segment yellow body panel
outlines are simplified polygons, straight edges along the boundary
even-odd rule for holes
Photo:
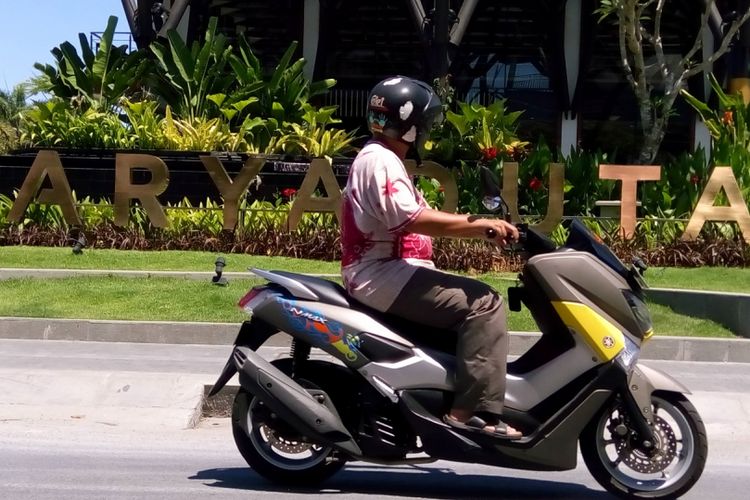
[[[624,334],[614,325],[591,308],[583,304],[579,303],[560,301],[553,301],[552,304],[566,326],[576,331],[592,349],[601,360],[608,361],[614,358],[625,346]]]

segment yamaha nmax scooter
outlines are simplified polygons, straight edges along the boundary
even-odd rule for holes
[[[269,283],[251,289],[239,303],[252,317],[242,325],[229,360],[210,394],[214,395],[238,372],[240,387],[233,404],[232,425],[236,445],[249,466],[266,478],[287,485],[316,484],[331,476],[349,461],[364,461],[387,465],[425,463],[439,459],[540,471],[566,470],[576,468],[578,445],[586,466],[597,481],[609,491],[622,497],[673,498],[686,493],[701,476],[707,456],[706,432],[700,416],[685,396],[690,391],[665,373],[639,363],[640,346],[654,334],[644,297],[643,262],[626,265],[578,220],[572,220],[566,244],[558,247],[543,235],[520,223],[521,244],[527,258],[516,284],[507,291],[510,310],[527,307],[543,335],[527,352],[508,364],[505,420],[525,434],[521,440],[505,440],[448,426],[441,418],[450,408],[454,384],[456,333],[432,329],[375,311],[353,300],[339,284],[322,279],[283,271],[251,270]],[[266,340],[281,331],[291,337],[290,357],[269,362],[256,353]],[[495,206],[504,206],[496,184],[486,198]],[[328,352],[330,361],[310,358],[312,347]]]

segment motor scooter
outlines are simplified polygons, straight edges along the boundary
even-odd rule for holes
[[[699,478],[706,462],[708,448],[705,427],[695,407],[687,400],[688,389],[666,374],[639,362],[640,347],[654,334],[644,295],[643,262],[625,265],[582,221],[575,219],[568,225],[569,235],[561,247],[525,224],[518,224],[521,239],[518,246],[526,258],[516,284],[508,289],[508,307],[515,312],[526,306],[542,334],[529,350],[508,364],[504,420],[524,433],[520,440],[501,439],[447,425],[441,418],[451,406],[454,388],[456,332],[440,331],[376,311],[354,300],[338,283],[296,273],[251,269],[269,283],[252,288],[238,303],[252,317],[242,325],[229,361],[210,392],[213,396],[238,372],[240,386],[232,408],[232,430],[237,447],[248,464],[260,475],[284,485],[316,485],[337,472],[349,461],[364,461],[384,465],[417,464],[444,460],[540,471],[562,471],[577,467],[578,447],[589,472],[606,490],[621,497],[674,498],[686,493]],[[281,332],[291,337],[291,352],[287,358],[268,361],[256,352],[272,336]],[[484,171],[486,208],[508,213],[495,177]],[[326,359],[310,358],[312,347],[331,355]]]

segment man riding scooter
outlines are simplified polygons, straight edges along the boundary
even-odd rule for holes
[[[439,271],[432,262],[432,237],[485,238],[504,245],[518,240],[518,231],[514,225],[500,219],[487,219],[465,214],[451,214],[429,208],[407,174],[403,161],[412,148],[418,154],[433,124],[441,116],[442,104],[429,84],[406,77],[395,76],[383,80],[374,87],[369,95],[367,120],[372,137],[353,162],[343,199],[342,218],[342,277],[348,293],[357,300],[372,308],[438,329],[456,331],[458,335],[456,377],[456,393],[451,410],[442,418],[446,424],[463,430],[474,431],[500,438],[519,439],[523,434],[501,420],[505,393],[508,340],[503,299],[489,286],[476,280]]]

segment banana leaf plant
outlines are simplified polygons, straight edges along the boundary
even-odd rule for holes
[[[266,71],[256,56],[244,35],[240,34],[238,38],[238,49],[228,58],[238,87],[226,104],[234,105],[241,104],[242,108],[233,119],[246,123],[248,117],[260,117],[263,121],[263,126],[255,130],[255,139],[261,150],[278,150],[276,142],[292,124],[305,125],[305,116],[308,112],[307,106],[310,99],[326,92],[336,84],[334,78],[311,82],[304,74],[305,59],[301,58],[293,60],[298,42],[292,42],[272,71]]]
[[[197,117],[216,117],[209,112],[213,106],[208,98],[212,94],[228,94],[233,90],[234,76],[226,69],[232,49],[224,35],[217,32],[217,18],[211,18],[203,42],[195,41],[189,49],[179,34],[173,30],[167,33],[168,44],[156,41],[150,47],[157,60],[157,73],[152,85],[152,90],[170,106],[178,116],[193,119]]]
[[[37,63],[33,64],[48,80],[47,89],[56,97],[75,101],[85,108],[94,107],[101,109],[110,109],[117,104],[121,97],[138,86],[149,65],[144,53],[136,51],[128,54],[127,46],[113,46],[113,39],[118,17],[110,16],[96,51],[92,48],[85,34],[79,33],[81,52],[80,56],[73,43],[65,42],[51,50],[55,60],[55,65]]]
[[[254,54],[245,36],[241,34],[238,39],[239,43],[238,53],[230,56],[230,63],[241,87],[241,91],[258,98],[257,104],[253,106],[252,110],[263,116],[276,119],[280,122],[286,121],[299,123],[304,113],[303,106],[311,98],[326,92],[336,84],[334,78],[313,82],[307,79],[303,72],[305,64],[304,58],[292,60],[298,45],[296,41],[291,43],[271,73],[267,77],[258,59]]]

